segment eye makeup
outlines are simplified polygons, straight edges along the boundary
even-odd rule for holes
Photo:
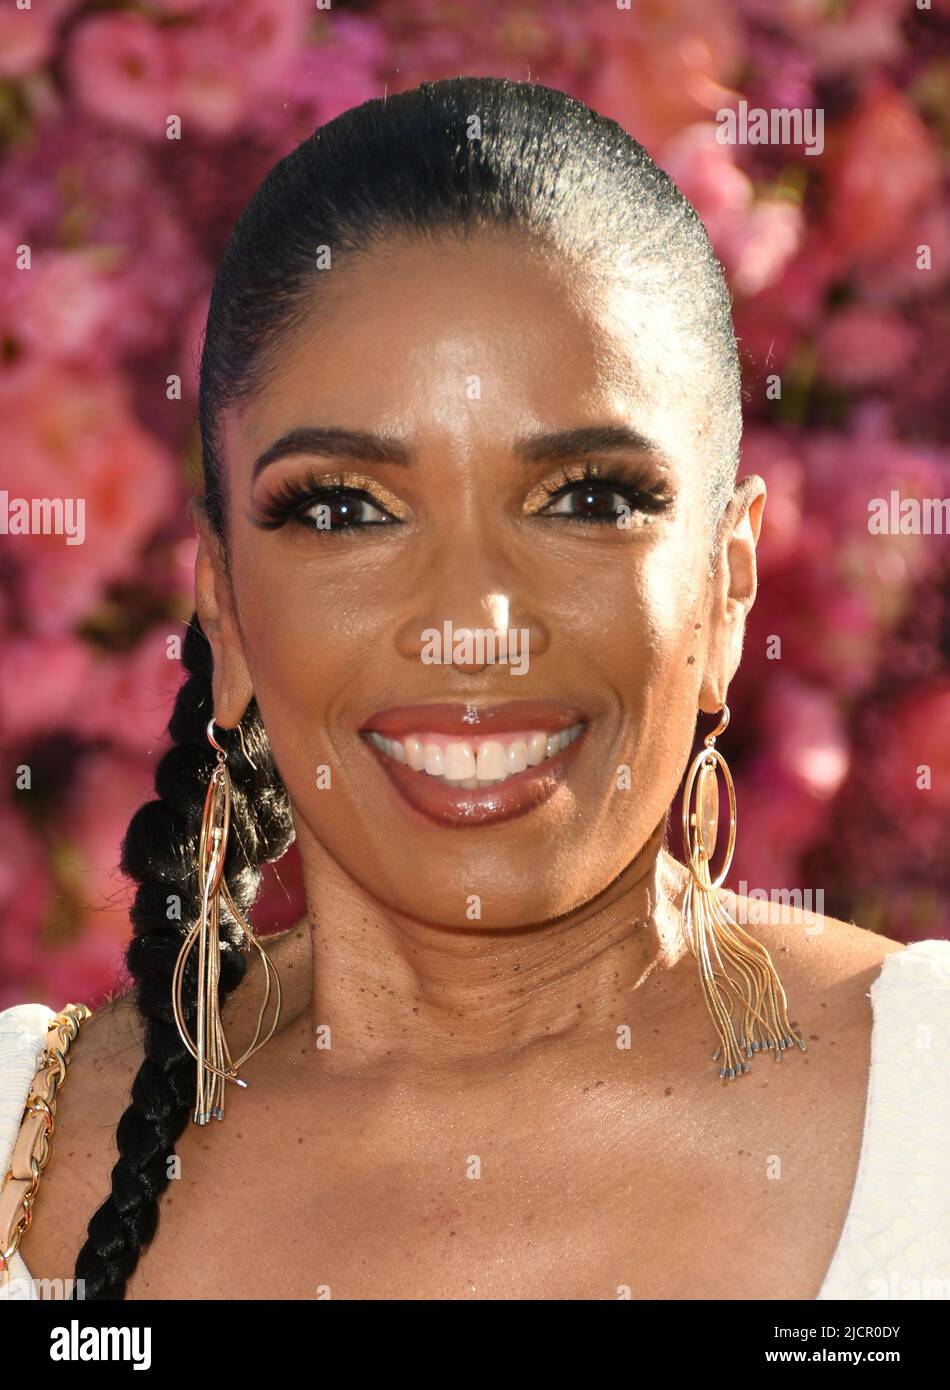
[[[251,505],[251,521],[263,530],[277,530],[289,522],[329,534],[340,534],[365,528],[403,522],[408,519],[410,512],[406,505],[375,479],[356,473],[320,473],[309,471],[301,476],[284,479],[269,488],[266,496]],[[351,510],[353,514],[343,525],[321,526],[311,513],[320,506],[341,510]],[[355,521],[360,506],[368,506],[381,514],[378,518]]]
[[[553,519],[565,519],[590,524],[617,523],[617,508],[587,514],[572,512],[555,512],[551,510],[554,505],[576,493],[594,503],[605,498],[618,497],[630,508],[631,513],[662,513],[672,506],[673,496],[665,483],[647,465],[629,465],[617,460],[604,463],[585,460],[580,463],[565,465],[555,480],[546,480],[533,487],[526,498],[526,510],[530,515]]]
[[[269,486],[265,496],[251,506],[251,521],[262,530],[278,530],[290,522],[316,532],[339,535],[405,522],[411,517],[410,508],[374,478],[353,472],[321,473],[311,470],[300,476],[287,478]],[[631,514],[658,514],[670,508],[673,498],[664,482],[647,465],[628,465],[614,459],[607,463],[586,461],[565,465],[554,478],[535,484],[525,496],[524,511],[529,516],[599,525],[618,521],[618,505],[604,507],[604,501],[614,498],[629,507]],[[590,512],[553,509],[572,497],[576,493],[593,508]],[[334,510],[340,521],[332,523]],[[366,508],[377,514],[367,517]],[[314,516],[320,507],[328,510]]]

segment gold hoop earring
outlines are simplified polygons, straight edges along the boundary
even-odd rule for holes
[[[717,893],[731,867],[736,841],[736,799],[734,782],[724,756],[715,748],[715,739],[729,726],[729,706],[723,704],[719,726],[704,739],[704,747],[690,765],[683,794],[683,833],[686,862],[690,872],[682,913],[686,940],[697,963],[705,1000],[721,1042],[712,1060],[723,1059],[719,1077],[729,1079],[752,1070],[747,1060],[759,1052],[770,1049],[778,1060],[794,1041],[804,1053],[806,1045],[788,1021],[786,996],[768,951],[739,925],[726,909]],[[729,835],[723,865],[714,879],[710,868],[718,837],[719,813],[718,771],[722,772],[729,799]],[[738,1036],[733,1017],[736,1006],[741,1011]]]
[[[279,1020],[281,1005],[280,984],[276,969],[231,895],[224,874],[231,815],[232,787],[225,749],[215,740],[213,717],[207,725],[207,738],[217,754],[217,764],[211,776],[203,808],[198,850],[198,888],[201,904],[198,920],[189,932],[179,952],[172,982],[172,1007],[181,1039],[197,1063],[196,1105],[192,1120],[201,1125],[213,1118],[224,1119],[225,1081],[244,1087],[248,1084],[237,1076],[238,1068],[271,1038]],[[221,904],[225,905],[243,932],[242,951],[256,947],[264,963],[266,987],[254,1038],[250,1046],[236,1061],[232,1060],[222,1025],[219,992],[221,943],[219,933]],[[186,1025],[182,989],[186,963],[196,944],[198,949],[197,1016],[197,1039],[193,1039]],[[260,1039],[262,1023],[270,997],[272,975],[276,988],[276,1014],[267,1035]],[[242,729],[238,726],[242,749],[249,762]]]

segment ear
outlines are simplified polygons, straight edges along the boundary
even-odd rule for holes
[[[196,500],[189,505],[189,512],[198,536],[198,548],[195,570],[195,594],[197,614],[212,649],[213,661],[212,684],[215,722],[224,729],[238,726],[253,696],[253,686],[245,655],[223,548],[219,537],[210,524],[200,502]]]
[[[710,606],[706,665],[700,689],[699,708],[706,713],[719,713],[725,702],[728,689],[741,660],[746,617],[754,602],[757,590],[756,550],[767,492],[763,478],[752,474],[738,483],[721,522]]]

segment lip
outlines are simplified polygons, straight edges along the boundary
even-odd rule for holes
[[[581,710],[554,701],[520,701],[498,706],[439,704],[394,707],[374,714],[360,728],[361,735],[371,731],[402,740],[409,733],[428,732],[464,737],[468,734],[515,733],[532,729],[553,734],[581,721],[585,725],[576,740],[550,758],[493,786],[479,789],[456,788],[392,759],[368,739],[363,740],[403,801],[417,814],[444,827],[461,828],[499,824],[522,816],[548,801],[565,781],[588,732],[588,718]]]
[[[588,716],[581,710],[556,701],[512,701],[497,705],[483,706],[460,703],[440,703],[393,707],[373,713],[360,727],[359,733],[374,731],[388,737],[402,740],[411,733],[429,732],[465,738],[466,734],[484,736],[533,730],[556,733],[578,722],[588,723]]]

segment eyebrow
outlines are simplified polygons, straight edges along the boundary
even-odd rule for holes
[[[402,440],[369,432],[332,427],[298,427],[283,435],[258,457],[253,465],[252,482],[270,464],[284,457],[306,454],[345,458],[371,464],[390,464],[409,468],[413,462],[413,452]],[[594,425],[530,436],[515,442],[514,455],[523,463],[534,463],[557,459],[572,459],[595,453],[630,451],[651,454],[663,461],[664,452],[656,442],[634,428],[612,425]]]

